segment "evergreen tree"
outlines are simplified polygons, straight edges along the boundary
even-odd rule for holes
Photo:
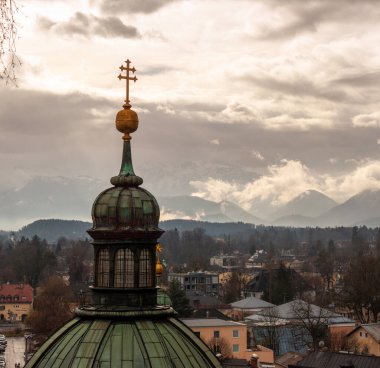
[[[193,314],[193,309],[190,304],[189,299],[187,299],[184,290],[182,290],[180,282],[176,280],[175,280],[169,283],[169,285],[168,294],[172,302],[172,306],[176,312],[177,312],[179,317],[189,317]]]
[[[336,247],[334,241],[330,239],[328,245],[328,253],[331,255],[329,256],[334,256],[336,252]]]

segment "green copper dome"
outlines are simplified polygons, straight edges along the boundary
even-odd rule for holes
[[[131,318],[126,320],[114,319],[93,319],[76,318],[71,321],[49,339],[30,360],[26,367],[47,368],[108,368],[112,367],[129,368],[170,368],[177,367],[186,368],[195,367],[199,368],[220,367],[220,363],[203,342],[194,336],[193,332],[186,326],[175,318],[153,318],[147,319]]]
[[[146,190],[142,188],[128,187],[112,187],[104,191],[98,196],[93,205],[92,213],[93,221],[93,229],[108,229],[115,230],[119,229],[144,230],[148,230],[158,231],[159,207],[155,198]]]

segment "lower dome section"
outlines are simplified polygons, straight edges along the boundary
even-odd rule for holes
[[[73,319],[47,340],[45,344],[41,347],[27,364],[26,368],[36,367],[41,368],[69,368],[73,367],[82,368],[142,368],[146,367],[157,368],[182,368],[195,367],[199,368],[214,367],[221,367],[220,363],[209,349],[190,329],[177,319],[163,314],[161,317],[137,318],[95,318],[78,317]]]

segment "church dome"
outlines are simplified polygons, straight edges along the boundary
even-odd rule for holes
[[[165,318],[152,316],[141,319],[134,317],[125,318],[119,313],[118,319],[108,318],[96,319],[76,318],[69,322],[48,340],[37,352],[28,363],[27,367],[43,368],[58,367],[72,368],[77,367],[97,368],[102,367],[165,368],[184,367],[188,368],[195,367],[199,368],[220,367],[218,360],[201,340],[195,337],[193,332],[181,322],[175,318],[169,316]]]
[[[93,229],[112,230],[123,229],[151,231],[150,230],[156,231],[158,229],[159,215],[159,207],[157,202],[153,195],[143,188],[137,187],[127,187],[120,186],[109,188],[100,193],[96,199],[92,207]]]

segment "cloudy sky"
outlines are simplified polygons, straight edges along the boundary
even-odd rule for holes
[[[124,100],[124,85],[116,78],[120,64],[129,57],[137,70],[138,82],[132,86],[131,99],[140,119],[140,128],[132,137],[135,171],[146,179],[146,186],[158,195],[195,194],[211,200],[230,199],[248,209],[255,200],[268,200],[275,205],[284,203],[307,189],[318,189],[339,202],[364,189],[380,186],[380,8],[376,0],[129,0],[17,0],[20,7],[17,51],[23,66],[17,71],[18,87],[0,85],[0,169],[2,173],[0,191],[19,189],[37,177],[90,178],[105,182],[118,171],[122,144],[119,133],[114,129],[114,117]]]

